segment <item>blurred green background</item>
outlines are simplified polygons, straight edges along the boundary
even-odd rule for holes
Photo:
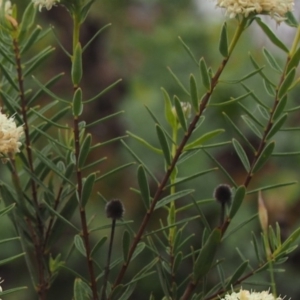
[[[214,8],[214,2],[205,0],[192,1],[174,0],[157,1],[145,0],[136,1],[96,0],[82,30],[82,44],[86,43],[100,27],[108,23],[113,23],[86,51],[84,57],[84,77],[81,87],[87,99],[122,77],[122,82],[84,110],[84,118],[89,121],[96,120],[108,114],[123,110],[123,114],[92,129],[94,143],[126,134],[127,130],[141,136],[154,145],[158,145],[154,124],[144,105],[149,107],[165,125],[163,110],[164,105],[161,87],[165,88],[171,96],[176,95],[183,101],[187,100],[185,95],[166,68],[170,68],[187,87],[189,82],[189,76],[192,72],[199,80],[199,70],[180,42],[179,37],[189,46],[197,59],[204,57],[208,65],[215,71],[222,59],[218,51],[218,40],[222,24],[225,19],[223,11]],[[240,41],[222,79],[238,79],[253,70],[248,54],[249,50],[260,64],[266,65],[261,48],[266,46],[284,64],[284,54],[273,47],[254,23]],[[101,182],[96,188],[106,199],[119,198],[123,201],[126,209],[125,220],[134,220],[133,227],[137,228],[144,212],[140,199],[129,188],[137,188],[135,165]],[[283,238],[299,224],[300,206],[300,190],[298,185],[266,192],[263,195],[267,203],[271,224],[281,223]],[[254,252],[250,242],[252,230],[259,236],[259,224],[257,219],[230,237],[224,244],[219,256],[226,259],[226,277],[242,262],[234,248],[239,247],[244,256],[254,260]],[[288,158],[275,157],[251,183],[250,189],[283,181],[299,180],[299,155]],[[231,139],[234,133],[225,121],[222,111],[234,119],[255,146],[258,142],[247,129],[239,116],[244,112],[236,105],[213,107],[206,112],[205,126],[200,128],[196,135],[201,135],[209,129],[226,128],[226,132],[212,141],[217,143]],[[51,59],[38,69],[35,76],[45,81],[55,74],[65,72],[66,76],[53,88],[60,96],[71,96],[72,88],[69,76],[70,62],[58,46]],[[6,280],[2,285],[3,290],[21,285],[28,285],[28,290],[2,298],[28,300],[35,299],[24,262],[20,259],[14,263],[0,267],[0,276]],[[56,34],[66,49],[71,50],[71,20],[66,10],[59,5],[50,10],[38,13],[38,22],[44,29],[53,24]],[[276,274],[279,293],[293,299],[300,299],[299,276],[300,251],[295,251],[285,266],[287,272]],[[197,200],[211,198],[214,188],[221,183],[228,183],[221,172],[214,172],[179,187],[183,188],[195,188],[194,196]],[[210,150],[238,183],[242,183],[246,173],[230,145],[225,147]],[[132,159],[119,141],[99,149],[100,153],[95,153],[95,157],[107,156],[109,160],[97,168],[102,173]],[[72,299],[73,277],[66,271],[62,271],[53,285],[48,299]],[[162,158],[148,151],[130,137],[125,140],[160,179],[163,174]],[[281,132],[276,135],[276,151],[300,151],[299,132]],[[198,156],[179,168],[181,177],[216,166],[204,153],[200,152]],[[211,102],[222,102],[246,93],[240,85],[219,84]],[[153,275],[139,285],[132,299],[144,299],[152,290],[157,299],[162,299],[157,276]],[[94,226],[110,223],[104,212],[104,202],[96,194],[90,206],[90,215],[95,214]],[[256,195],[247,198],[234,223],[238,224],[255,213],[257,209]],[[219,206],[212,202],[203,207],[210,224],[216,227],[219,217]],[[263,284],[269,280],[268,274],[264,273],[250,279],[255,285],[242,284],[244,288],[262,290],[269,287]],[[294,31],[282,24],[278,29],[273,20],[269,23],[288,44],[292,41]],[[20,245],[16,243],[1,245],[0,260],[20,252]],[[200,245],[202,228],[199,222],[194,221],[185,234],[196,233],[192,242],[196,246]],[[265,95],[264,86],[258,75],[246,82],[259,96]],[[1,219],[0,236],[5,237],[16,236],[7,217]],[[85,263],[79,255],[73,255],[68,265],[79,271],[85,270]],[[132,264],[125,280],[129,280],[149,254],[145,251],[144,256]],[[53,257],[63,250],[66,242],[72,242],[73,232],[66,232]],[[54,35],[50,33],[38,46],[56,45]],[[298,112],[290,115],[288,127],[299,125],[300,116]],[[157,228],[160,217],[165,222],[165,214],[159,213],[150,224],[148,230]],[[257,114],[253,99],[247,98],[242,103]],[[118,242],[124,229],[118,229],[113,256],[117,257]],[[187,262],[178,276],[184,278],[188,275],[191,267]],[[290,107],[300,102],[296,91],[290,97]],[[16,0],[20,14],[29,1]],[[101,231],[93,236],[94,241],[105,235],[109,235],[109,231]],[[99,253],[99,260],[103,266],[106,259],[106,252]],[[235,21],[228,21],[229,34],[233,32]],[[210,283],[218,282],[217,273],[212,272]],[[273,71],[266,66],[271,78],[278,80]],[[273,99],[269,97],[263,101],[271,105]],[[2,166],[1,177],[5,178],[7,174]],[[182,215],[195,215],[192,210]],[[115,268],[110,275],[112,279],[116,273]],[[79,222],[75,213],[73,221]],[[45,96],[45,103],[51,100]],[[192,200],[184,199],[182,204]]]

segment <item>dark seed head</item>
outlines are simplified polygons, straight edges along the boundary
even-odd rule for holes
[[[113,199],[108,202],[107,203],[105,208],[106,214],[108,218],[117,219],[121,219],[123,216],[125,210],[123,205],[121,201],[118,199]]]
[[[223,205],[227,204],[229,205],[231,201],[232,196],[232,192],[230,186],[226,184],[220,184],[214,191],[214,195],[215,199]]]

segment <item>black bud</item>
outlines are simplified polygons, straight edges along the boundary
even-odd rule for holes
[[[225,184],[220,184],[214,191],[214,195],[215,199],[223,205],[227,204],[229,205],[231,201],[232,195],[231,187],[229,185]]]
[[[108,202],[107,203],[105,208],[106,214],[108,218],[117,219],[121,219],[123,216],[125,210],[123,205],[121,201],[118,199],[113,199]]]

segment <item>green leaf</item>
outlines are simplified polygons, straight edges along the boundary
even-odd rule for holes
[[[240,144],[236,139],[232,139],[232,142],[236,152],[242,163],[246,171],[249,172],[250,168],[250,164],[246,153],[245,152],[243,148]]]
[[[22,19],[19,26],[19,34],[18,38],[21,43],[23,42],[23,40],[28,33],[30,29],[33,25],[35,21],[36,11],[36,10],[32,2],[29,3],[29,4],[22,15]]]
[[[188,144],[184,147],[184,151],[190,150],[203,144],[207,141],[224,132],[226,131],[223,129],[217,129],[212,131],[211,131],[204,134],[200,137]]]
[[[92,139],[92,138],[91,134],[87,134],[81,146],[79,155],[78,164],[79,168],[82,168],[84,165],[88,155],[89,155]]]
[[[164,113],[165,111],[165,117],[167,121],[172,128],[175,128],[176,124],[176,117],[173,112],[171,99],[170,99],[169,95],[166,90],[162,88],[162,90],[164,98],[165,104],[165,108]]]
[[[272,118],[274,121],[278,119],[278,117],[280,117],[286,106],[287,102],[287,96],[283,97],[280,101],[279,99],[279,102],[273,114],[273,117]]]
[[[270,52],[265,48],[263,48],[263,53],[268,62],[271,67],[272,68],[276,71],[280,73],[282,73],[282,69],[281,68],[278,64],[276,60]]]
[[[164,132],[160,126],[158,125],[156,125],[156,130],[159,141],[165,158],[167,165],[170,166],[171,164],[171,155],[168,143]]]
[[[92,193],[92,192],[96,177],[96,173],[90,173],[87,178],[84,178],[82,184],[83,184],[81,198],[81,207],[85,207]]]
[[[242,100],[248,97],[251,93],[252,92],[248,92],[247,94],[242,95],[239,97],[235,98],[231,98],[230,100],[222,102],[216,103],[211,103],[207,106],[224,106],[233,104]]]
[[[253,232],[251,232],[252,236],[252,241],[254,248],[258,264],[260,265],[262,262],[261,255],[260,257],[260,252],[258,247],[258,243],[255,235]]]
[[[291,234],[279,248],[274,251],[273,256],[273,257],[277,257],[279,254],[284,253],[289,250],[290,245],[296,241],[300,236],[300,227],[299,227]]]
[[[280,117],[282,118],[280,118],[275,122],[270,130],[267,135],[266,138],[268,140],[275,134],[279,131],[285,122],[287,118],[288,114],[286,112],[285,114]]]
[[[2,64],[1,62],[0,64],[0,68],[3,74],[2,74],[13,88],[18,92],[19,90],[19,88],[17,84],[10,73],[8,71]]]
[[[191,101],[195,111],[198,112],[199,110],[199,105],[198,90],[195,78],[193,74],[191,74],[190,77],[190,87]]]
[[[285,15],[286,19],[283,21],[287,24],[292,27],[298,27],[298,22],[297,20],[291,11],[288,11]]]
[[[217,249],[220,243],[221,239],[221,231],[219,228],[215,228],[211,233],[208,238],[207,240],[201,249],[199,254],[194,264],[193,269],[193,277],[194,283],[196,283],[207,274],[211,267],[213,263]]]
[[[288,49],[282,42],[264,22],[259,18],[255,18],[255,19],[257,23],[261,28],[263,31],[268,37],[273,44],[285,52],[288,53],[289,51]]]
[[[235,216],[239,209],[244,199],[246,193],[246,189],[244,185],[240,186],[236,189],[235,193],[229,213],[229,218],[231,219]]]
[[[275,146],[275,142],[273,141],[266,145],[262,152],[258,158],[253,168],[252,172],[253,174],[260,170],[270,157],[272,154]]]
[[[293,54],[288,64],[286,71],[288,74],[293,68],[297,68],[298,64],[299,66],[300,56],[300,47],[298,47],[297,51]]]
[[[172,70],[168,67],[169,68],[167,68],[170,73],[171,74],[175,81],[184,92],[189,96],[190,96],[189,92],[188,91],[184,86],[179,79]]]
[[[187,190],[179,191],[173,194],[169,195],[158,201],[155,207],[155,209],[157,209],[164,206],[168,205],[169,203],[177,200],[186,196],[190,194],[195,191],[193,189],[189,189]]]
[[[77,117],[81,115],[83,111],[82,91],[81,89],[82,88],[77,88],[74,94],[72,104],[73,112],[73,116]]]
[[[120,297],[114,299],[117,300],[126,300],[130,299],[131,296],[135,289],[136,285],[136,283],[132,283],[128,285],[126,290],[125,291]]]
[[[163,154],[162,150],[153,146],[147,142],[147,141],[140,137],[134,134],[129,131],[126,131],[127,134],[132,137],[145,146],[154,152],[158,154]]]
[[[18,254],[5,259],[0,260],[0,266],[2,266],[2,265],[10,263],[21,257],[22,257],[26,254],[24,253],[20,253],[22,254]]]
[[[227,25],[225,21],[222,27],[220,38],[219,45],[219,50],[222,56],[226,58],[229,54],[228,53],[228,44],[227,29]]]
[[[284,187],[291,185],[297,184],[299,182],[295,181],[291,181],[291,182],[280,183],[276,184],[268,185],[256,188],[256,189],[251,190],[247,191],[247,195],[259,192],[259,191],[263,191],[277,188]]]
[[[24,53],[35,43],[39,36],[42,30],[42,27],[38,25],[37,25],[33,32],[31,33],[29,38],[27,38],[25,44],[21,46],[20,53],[22,55]]]
[[[84,243],[81,236],[77,234],[77,235],[74,236],[74,244],[76,248],[82,255],[86,257],[86,251]]]
[[[89,1],[88,1],[81,7],[80,12],[80,23],[82,24],[85,20],[90,10],[91,5],[95,2],[95,0],[91,0]]]
[[[179,40],[189,55],[196,64],[198,67],[199,65],[199,64],[195,57],[188,46],[185,44],[181,37],[178,37]]]
[[[222,113],[226,119],[233,128],[235,131],[239,136],[247,145],[252,151],[253,152],[255,152],[255,149],[246,137],[241,131],[234,123],[230,118],[225,112]]]
[[[44,200],[43,201],[44,205],[45,204],[52,214],[53,214],[66,224],[70,226],[71,228],[75,229],[76,233],[77,232],[81,231],[74,225],[64,217],[64,214],[61,214],[59,213],[55,210]],[[67,213],[67,211],[63,211],[66,213]],[[69,207],[68,208],[69,210]]]
[[[145,248],[146,244],[144,242],[140,242],[135,249],[131,259],[131,261],[137,257]]]
[[[200,71],[201,73],[202,83],[208,92],[211,88],[211,80],[209,74],[204,58],[202,57],[200,60]]]
[[[4,207],[4,208],[0,210],[0,217],[10,212],[16,205],[17,204],[13,203],[12,204],[6,207]]]
[[[176,96],[174,96],[174,103],[177,116],[177,118],[181,126],[186,133],[187,130],[187,125],[185,117],[181,103],[178,97]]]
[[[128,256],[130,245],[130,235],[128,231],[126,230],[125,229],[123,236],[122,242],[123,250],[123,258],[124,262],[127,262],[128,258]]]
[[[71,76],[73,84],[76,88],[78,86],[81,80],[82,76],[82,51],[81,44],[78,42],[75,48],[72,60]]]
[[[225,290],[229,289],[231,286],[235,285],[236,281],[241,277],[247,268],[249,264],[249,261],[244,261],[235,271],[226,285]]]
[[[177,253],[174,260],[172,272],[174,273],[172,274],[176,274],[178,271],[179,266],[182,261],[183,257],[183,253],[181,251]]]
[[[76,278],[74,282],[74,300],[89,300],[92,298],[92,294],[91,289],[87,283],[85,283],[82,279],[78,278]]]
[[[286,76],[284,80],[279,89],[278,94],[278,98],[281,99],[287,92],[289,88],[292,84],[295,77],[296,71],[296,70],[294,67]]]
[[[103,237],[96,243],[91,252],[91,257],[95,258],[97,256],[97,252],[105,243],[107,239],[107,237],[105,236]]]
[[[256,136],[258,136],[261,140],[262,136],[262,133],[260,131],[251,119],[247,116],[243,115],[242,118],[244,121]]]
[[[151,201],[149,187],[145,170],[143,166],[141,164],[138,168],[138,174],[137,172],[138,182],[142,198],[143,201],[146,208],[147,210],[150,206],[150,203]]]
[[[268,95],[272,97],[272,98],[275,97],[275,90],[274,86],[267,81],[265,80],[263,80],[264,86],[266,91]]]

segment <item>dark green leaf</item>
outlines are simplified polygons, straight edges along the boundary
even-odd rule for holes
[[[167,68],[170,73],[171,74],[175,81],[184,92],[189,96],[190,96],[189,92],[188,91],[181,82],[177,76],[173,72],[170,68]]]
[[[169,95],[165,89],[162,89],[163,94],[165,103],[165,108],[164,113],[165,111],[165,117],[167,121],[172,128],[175,128],[176,124],[176,117],[173,112],[171,99],[170,99]]]
[[[92,140],[91,134],[87,134],[81,146],[78,162],[79,169],[80,168],[82,168],[84,166],[86,159],[89,154]]]
[[[169,203],[182,198],[190,194],[195,191],[192,189],[187,189],[189,190],[185,190],[177,192],[173,194],[169,195],[158,201],[155,207],[155,209],[157,209],[164,206],[168,205]]]
[[[86,257],[86,251],[84,243],[80,235],[79,236],[78,234],[74,236],[74,244],[76,248],[82,255]]]
[[[177,118],[181,126],[186,133],[187,130],[187,126],[185,114],[184,115],[182,104],[178,97],[176,96],[174,96],[174,103],[177,116]]]
[[[193,107],[196,112],[198,112],[199,108],[199,101],[198,94],[198,90],[195,78],[193,74],[191,74],[190,77],[190,88],[191,100]]]
[[[228,58],[228,44],[227,29],[227,25],[225,21],[222,27],[220,38],[219,45],[219,50],[222,56],[226,58],[227,56]]]
[[[203,56],[200,60],[200,70],[201,74],[202,82],[207,91],[210,91],[211,87],[211,81],[210,76],[208,72],[208,70],[204,59]]]
[[[138,168],[138,174],[137,172],[138,182],[142,198],[143,201],[146,208],[147,210],[150,206],[150,200],[151,202],[149,187],[145,170],[141,164]]]
[[[221,231],[219,228],[215,228],[211,233],[208,238],[207,240],[201,249],[193,267],[193,279],[195,283],[199,281],[202,277],[206,275],[210,269],[213,263],[217,249],[220,243],[221,239]]]
[[[246,193],[246,189],[245,186],[240,186],[236,189],[235,194],[232,203],[231,208],[230,206],[229,218],[231,219],[235,216],[239,209],[244,199]]]
[[[280,101],[279,99],[279,102],[273,114],[273,117],[272,118],[274,121],[278,119],[281,115],[284,110],[287,103],[287,96],[283,97]]]
[[[275,122],[270,130],[267,135],[266,138],[268,140],[275,134],[279,131],[285,122],[287,118],[288,114],[287,113],[283,115]]]
[[[82,92],[81,88],[77,88],[74,94],[72,104],[73,112],[73,116],[77,117],[81,115],[83,110]]]
[[[28,33],[30,29],[33,25],[35,20],[36,12],[36,10],[33,3],[31,2],[29,2],[29,4],[22,15],[22,19],[19,26],[18,31],[19,29],[19,34],[18,38],[21,43],[23,42],[23,40]]]
[[[234,286],[237,280],[242,276],[249,264],[249,261],[244,261],[235,271],[234,273],[226,285],[225,289],[227,290],[228,289],[232,286]]]
[[[297,20],[291,11],[288,11],[285,15],[285,17],[288,19],[285,19],[285,23],[292,27],[296,27],[297,29],[298,25],[298,21]]]
[[[232,139],[232,142],[237,154],[243,165],[246,171],[249,172],[250,168],[250,164],[247,156],[243,148],[240,144],[236,139]]]
[[[249,117],[244,115],[243,117],[242,115],[242,118],[245,122],[255,135],[259,137],[260,138],[262,138],[262,134],[254,123]]]
[[[278,64],[276,60],[270,52],[265,48],[263,48],[263,51],[264,55],[268,62],[271,67],[272,68],[276,71],[280,73],[282,73],[282,69],[281,68]]]
[[[252,170],[252,172],[253,174],[260,170],[270,157],[272,154],[275,146],[275,142],[273,141],[266,145],[262,152],[258,158]]]
[[[289,73],[293,68],[297,68],[298,64],[299,66],[300,56],[300,47],[298,47],[297,51],[294,53],[289,62],[287,67],[286,72]]]
[[[168,143],[164,132],[160,126],[158,125],[156,125],[156,130],[159,141],[166,161],[166,163],[168,166],[171,165],[171,155]]]
[[[127,262],[128,258],[129,249],[130,245],[130,235],[128,231],[126,230],[125,229],[123,236],[122,244],[123,246],[123,256],[124,262]]]
[[[273,32],[260,18],[256,18],[256,21],[259,26],[260,26],[263,31],[268,37],[273,44],[285,52],[288,53],[289,51],[288,49],[281,41]]]
[[[296,71],[296,70],[294,67],[286,76],[284,80],[279,89],[278,94],[278,98],[281,99],[287,92],[289,88],[292,84],[295,77]]]
[[[83,185],[81,197],[81,207],[85,207],[92,193],[92,192],[96,177],[96,174],[94,173],[92,173],[88,175],[88,177],[83,179],[82,183]]]
[[[180,41],[187,52],[192,59],[196,64],[198,67],[199,65],[199,64],[195,57],[188,46],[185,44],[181,37],[178,37],[179,41]]]
[[[88,284],[83,281],[82,279],[78,278],[76,278],[74,282],[74,300],[90,300],[92,296],[92,293],[90,288]]]
[[[22,46],[20,50],[20,54],[22,54],[24,53],[35,43],[39,36],[42,30],[42,27],[38,25],[37,25],[33,32],[31,33],[29,38],[27,38],[25,43],[24,46]]]
[[[97,255],[97,251],[103,246],[107,239],[107,237],[105,236],[103,237],[96,243],[91,252],[91,257],[94,257],[94,259]]]

